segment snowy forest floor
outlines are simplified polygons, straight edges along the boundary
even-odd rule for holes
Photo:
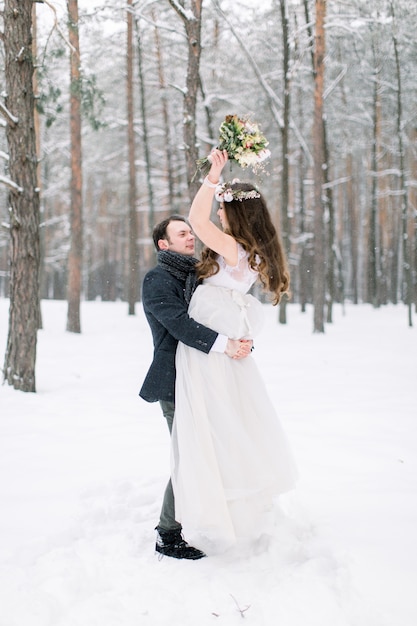
[[[279,499],[270,532],[255,545],[244,545],[195,563],[154,556],[155,527],[169,470],[169,435],[158,405],[144,403],[137,394],[152,356],[151,336],[139,303],[136,316],[128,316],[126,303],[82,302],[82,335],[66,333],[66,302],[42,301],[43,329],[38,333],[37,394],[22,394],[3,384],[0,389],[0,626],[196,626],[241,624],[242,617],[252,626],[414,626],[417,622],[417,471],[417,328],[408,329],[405,307],[335,306],[334,322],[323,335],[312,333],[312,309],[303,315],[296,304],[288,306],[288,325],[277,324],[277,310],[265,304],[266,324],[253,353],[292,445],[300,471],[298,489]],[[8,301],[0,299],[0,354],[4,355],[7,333]]]

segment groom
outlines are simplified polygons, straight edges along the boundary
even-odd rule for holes
[[[148,272],[143,280],[142,299],[145,314],[152,332],[154,348],[153,360],[146,376],[139,394],[147,402],[159,402],[171,433],[175,408],[175,357],[178,340],[207,354],[211,351],[223,352],[230,357],[235,359],[244,358],[250,352],[251,342],[230,339],[198,323],[189,316],[187,310],[193,292],[197,285],[195,266],[198,259],[194,258],[195,246],[195,237],[186,219],[178,215],[173,215],[154,226],[153,239],[158,257],[158,265]],[[189,545],[182,537],[182,525],[175,520],[175,505],[171,479],[166,488],[157,531],[156,550],[160,554],[180,559],[199,559],[205,556],[203,552]]]

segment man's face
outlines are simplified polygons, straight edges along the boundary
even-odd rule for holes
[[[167,227],[167,238],[159,240],[158,245],[161,250],[167,250],[189,256],[193,256],[195,251],[195,237],[188,224],[182,221],[172,220]]]

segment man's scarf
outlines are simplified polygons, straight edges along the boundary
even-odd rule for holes
[[[182,282],[184,285],[184,296],[186,304],[188,305],[198,282],[195,270],[195,266],[198,262],[198,259],[167,250],[161,250],[157,252],[158,263],[160,266]]]

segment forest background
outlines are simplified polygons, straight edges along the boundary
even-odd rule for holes
[[[68,292],[73,202],[71,98],[74,94],[73,76],[70,72],[71,42],[68,13],[77,3],[80,58],[77,82],[81,115],[80,156],[82,251],[80,255],[82,299],[129,300],[129,314],[134,312],[144,274],[155,262],[151,234],[154,223],[173,212],[186,215],[197,184],[190,181],[190,156],[205,156],[218,141],[218,127],[227,114],[247,115],[259,124],[269,141],[271,158],[260,180],[233,165],[229,176],[255,180],[263,191],[287,249],[292,279],[292,300],[303,308],[315,299],[315,279],[324,285],[328,322],[332,321],[331,307],[334,302],[406,303],[409,311],[408,322],[412,324],[411,310],[416,306],[417,175],[416,38],[417,7],[414,0],[274,0],[259,2],[148,0],[95,0],[46,1],[34,3],[36,124],[39,157],[40,223],[40,298],[66,299]],[[0,186],[0,297],[10,296],[10,188]],[[316,89],[320,61],[317,57],[318,28],[317,15],[325,9],[322,64],[325,82],[321,92]],[[6,133],[0,132],[0,147],[6,180],[9,173]],[[191,80],[196,92],[195,118],[186,116]],[[322,179],[317,200],[317,146],[320,142]],[[189,59],[201,43],[198,71],[193,74]],[[196,146],[186,146],[186,132],[189,125],[195,127]],[[317,227],[318,202],[323,230],[320,244]],[[286,322],[285,301],[280,312],[280,321]],[[314,124],[319,110],[322,127]],[[321,267],[316,264],[318,254],[323,254]],[[200,26],[193,41],[193,26]]]

